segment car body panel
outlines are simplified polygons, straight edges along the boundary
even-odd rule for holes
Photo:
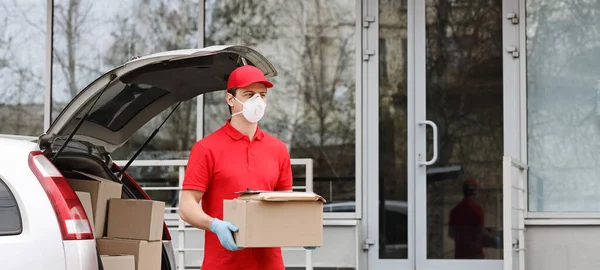
[[[96,249],[96,244],[95,240],[77,240],[75,241],[63,241],[65,257],[66,270],[98,270],[98,257]]]
[[[28,165],[28,156],[30,152],[39,150],[38,143],[25,140],[0,136],[0,148],[5,153],[10,153],[10,155],[0,155],[0,177],[14,195],[20,210],[23,226],[22,234],[7,236],[0,236],[0,259],[3,263],[2,269],[38,269],[61,270],[98,270],[98,265],[95,240],[79,240],[63,241],[54,210],[44,190]],[[167,259],[162,269],[176,270],[173,247],[170,240],[163,240],[163,258]],[[137,188],[136,198],[141,194],[141,199],[145,199],[143,190]],[[34,256],[36,260],[27,260],[30,256]]]
[[[0,236],[0,261],[2,261],[2,269],[32,269],[65,270],[66,267],[62,236],[55,213],[45,192],[28,165],[28,156],[31,151],[39,150],[36,143],[19,140],[0,138],[0,148],[3,152],[8,154],[0,155],[0,177],[6,184],[13,194],[19,207],[23,226],[22,234],[10,236]]]

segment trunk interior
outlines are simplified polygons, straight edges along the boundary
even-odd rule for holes
[[[62,152],[53,163],[66,178],[71,178],[86,179],[88,178],[74,171],[78,171],[111,180],[118,183],[123,184],[122,198],[127,199],[146,199],[147,195],[137,185],[133,183],[133,179],[129,178],[127,174],[124,174],[121,181],[116,177],[115,173],[119,172],[119,168],[111,164],[107,164],[97,156],[84,153]],[[168,252],[163,244],[162,253],[162,257],[161,270],[173,270],[169,261]],[[167,228],[163,224],[163,241],[170,241],[169,237],[167,237],[168,232]],[[99,269],[103,270],[102,264],[98,256]],[[49,156],[50,160],[53,157]]]

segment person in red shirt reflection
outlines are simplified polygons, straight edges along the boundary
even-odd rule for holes
[[[449,225],[449,236],[455,240],[455,259],[485,259],[484,246],[500,246],[499,238],[493,236],[484,226],[485,221],[484,210],[476,201],[481,184],[475,178],[469,178],[463,182],[463,200],[456,205],[450,212]]]
[[[292,178],[290,157],[286,145],[278,139],[262,131],[257,124],[265,113],[267,88],[273,87],[260,70],[254,66],[246,65],[233,70],[228,79],[225,100],[229,107],[231,116],[221,128],[195,143],[191,151],[182,188],[183,190],[180,205],[180,215],[183,220],[195,227],[205,231],[205,246],[202,270],[254,269],[275,270],[284,270],[281,248],[239,248],[233,238],[233,232],[239,231],[235,225],[223,220],[223,200],[233,199],[238,196],[235,192],[244,191],[248,189],[270,191],[292,191]]]

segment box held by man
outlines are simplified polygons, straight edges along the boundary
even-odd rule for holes
[[[247,192],[240,195],[237,199],[229,200],[224,200],[224,213],[223,220],[228,221],[238,227],[239,231],[234,233],[235,242],[240,247],[303,247],[307,246],[316,247],[322,246],[323,230],[323,204],[325,200],[320,196],[311,192]]]

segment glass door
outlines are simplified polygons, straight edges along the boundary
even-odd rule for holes
[[[472,0],[424,0],[414,1],[415,23],[415,161],[415,269],[489,269],[502,269],[502,167],[503,145],[503,94],[502,1]]]
[[[365,246],[368,251],[368,269],[414,269],[414,202],[412,198],[414,187],[410,175],[414,160],[410,159],[412,134],[413,104],[413,94],[414,88],[410,86],[409,72],[412,59],[409,28],[411,15],[406,0],[367,0],[363,6],[363,16],[372,23],[365,25],[367,35],[363,37],[367,52],[374,51],[374,57],[366,58],[366,102],[365,106],[367,115],[365,123],[367,132],[365,148],[367,169],[366,186],[367,222],[368,234]]]
[[[503,142],[503,88],[502,1],[461,0],[363,0],[365,63],[365,129],[366,176],[367,238],[364,246],[368,253],[368,269],[489,269],[502,269],[502,170]]]

